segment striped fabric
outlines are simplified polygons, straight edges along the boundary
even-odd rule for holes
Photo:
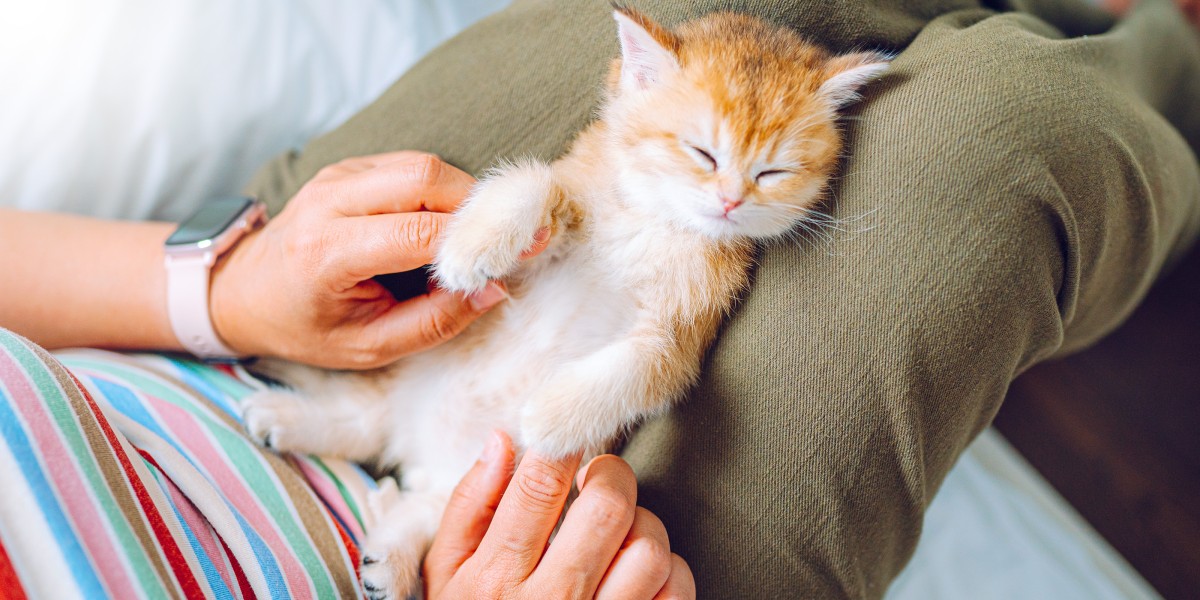
[[[0,598],[359,598],[357,546],[367,526],[364,497],[376,484],[360,469],[345,462],[275,454],[261,450],[243,435],[237,404],[260,384],[241,370],[152,355],[126,355],[94,350],[71,350],[53,356],[17,335],[0,331]]]

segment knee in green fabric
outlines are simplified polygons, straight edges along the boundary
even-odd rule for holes
[[[1128,214],[1137,171],[1158,152],[1152,147],[1129,152],[1129,139],[1156,125],[1119,90],[1107,90],[1096,71],[1051,29],[1027,16],[970,11],[933,22],[893,64],[891,72],[846,121],[850,144],[844,171],[829,205],[855,233],[838,234],[831,251],[780,243],[765,250],[752,290],[714,348],[701,383],[679,412],[649,425],[636,435],[625,453],[649,484],[641,495],[683,545],[706,549],[688,557],[703,584],[751,594],[754,588],[706,573],[719,570],[760,573],[763,564],[790,573],[771,583],[803,582],[808,596],[878,597],[915,543],[922,509],[963,447],[990,421],[1014,375],[1064,343],[1064,320],[1074,325],[1070,342],[1118,319],[1146,275],[1129,266],[1152,259],[1154,251],[1140,242],[1151,202]],[[707,552],[740,548],[771,538],[772,549],[744,560]],[[701,516],[686,507],[710,506]]]
[[[987,194],[969,201],[971,205],[991,201],[985,217],[973,209],[958,222],[987,230],[1037,232],[1037,218],[1052,227],[1062,263],[1053,269],[1067,352],[1086,345],[1116,326],[1139,301],[1169,256],[1190,236],[1198,215],[1193,203],[1187,203],[1188,189],[1196,189],[1195,160],[1178,131],[1132,90],[1114,84],[1112,75],[1097,67],[1096,58],[1114,41],[1103,37],[1066,40],[1059,32],[1028,15],[967,12],[936,19],[892,66],[897,82],[866,110],[886,112],[875,126],[894,127],[929,144],[925,151],[913,147],[910,154],[938,164],[926,167],[925,173],[973,194],[977,185],[984,184]],[[1051,254],[1051,245],[1035,251],[1029,239],[1012,239],[1031,253]],[[952,212],[968,205],[962,196],[944,199]],[[1007,217],[1016,219],[1007,226],[989,222]]]

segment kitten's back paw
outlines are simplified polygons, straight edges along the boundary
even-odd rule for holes
[[[399,489],[394,479],[387,477],[379,481],[379,488],[369,495],[365,523],[367,534],[362,550],[360,573],[363,589],[367,597],[378,600],[399,600],[421,592],[421,565],[446,505],[448,492],[417,492]]]
[[[368,544],[364,546],[360,566],[360,577],[365,596],[370,600],[403,600],[420,592],[421,586],[420,570],[423,552],[418,548],[397,544],[376,546],[368,539]]]
[[[280,389],[269,389],[256,392],[243,400],[241,407],[244,426],[250,438],[263,447],[280,452],[298,450],[297,441],[298,418],[302,417],[304,400],[291,391]]]
[[[369,530],[374,530],[385,523],[389,514],[402,502],[402,496],[396,479],[390,475],[378,480],[378,487],[368,492],[367,497],[366,525]]]

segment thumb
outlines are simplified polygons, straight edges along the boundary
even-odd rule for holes
[[[424,562],[424,575],[429,588],[427,597],[436,597],[438,590],[450,580],[466,560],[474,554],[488,529],[514,469],[514,452],[510,438],[498,429],[490,435],[482,455],[456,487],[449,500],[436,536]]]

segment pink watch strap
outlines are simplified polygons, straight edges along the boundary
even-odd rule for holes
[[[193,255],[167,255],[165,263],[167,275],[167,302],[169,318],[176,337],[189,352],[200,358],[238,358],[237,353],[225,345],[218,336],[213,327],[209,311],[209,282],[210,270],[216,259],[212,251]]]

